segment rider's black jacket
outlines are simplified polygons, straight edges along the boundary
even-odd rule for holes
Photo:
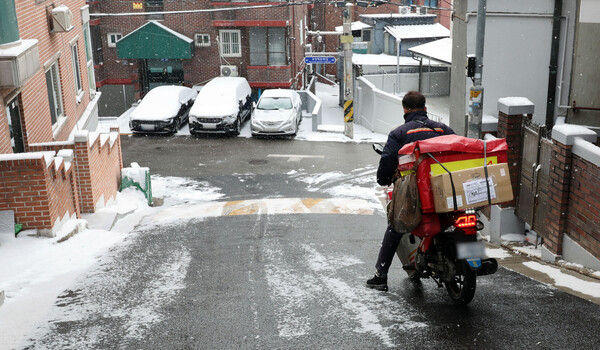
[[[398,151],[406,144],[442,135],[454,134],[454,131],[446,125],[429,119],[426,111],[416,111],[404,115],[405,123],[392,130],[389,134],[386,144],[382,153],[377,174],[377,182],[381,185],[386,186],[391,184],[398,165]]]

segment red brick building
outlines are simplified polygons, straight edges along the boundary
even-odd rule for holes
[[[0,22],[15,24],[0,32],[0,62],[2,77],[0,81],[0,153],[7,153],[27,151],[31,143],[67,140],[79,122],[78,129],[89,128],[95,129],[97,121],[94,111],[96,100],[88,22],[88,8],[84,0],[51,1],[1,0]],[[7,72],[22,72],[16,75]],[[61,27],[67,24],[68,28]]]
[[[190,1],[172,1],[150,0],[133,3],[113,0],[106,0],[90,3],[92,10],[92,28],[97,55],[95,62],[98,88],[108,94],[104,97],[125,95],[125,102],[121,107],[121,98],[116,99],[120,109],[101,103],[101,114],[109,115],[120,112],[129,107],[130,102],[141,97],[152,87],[163,84],[182,84],[188,86],[203,84],[214,77],[222,75],[234,75],[246,77],[253,89],[276,88],[300,88],[303,84],[305,65],[303,60],[307,37],[305,28],[309,19],[309,5],[274,2],[243,2],[196,0]]]
[[[97,105],[100,94],[96,93],[89,23],[89,7],[84,0],[0,0],[0,211],[10,211],[14,216],[15,222],[23,225],[24,229],[37,229],[40,234],[53,236],[65,221],[86,212],[93,212],[114,198],[118,190],[122,165],[120,143],[118,130],[111,130],[110,135],[91,132],[97,128]]]

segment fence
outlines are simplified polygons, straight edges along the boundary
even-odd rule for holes
[[[109,134],[84,131],[76,132],[72,141],[42,143],[29,145],[29,153],[0,155],[0,176],[3,180],[0,186],[0,210],[14,210],[16,222],[22,224],[24,229],[37,229],[40,234],[53,236],[63,220],[74,216],[79,217],[80,213],[94,212],[115,197],[119,187],[122,164],[121,147],[118,128],[112,129]]]
[[[554,260],[560,257],[568,261],[578,263],[590,268],[600,270],[600,148],[597,144],[598,136],[594,131],[579,125],[558,125],[553,128],[550,138],[540,134],[541,128],[536,128],[527,122],[533,112],[533,103],[526,106],[511,104],[509,100],[500,99],[499,106],[498,136],[506,138],[509,148],[509,162],[515,195],[516,213],[544,238],[544,244],[542,257],[546,260]]]

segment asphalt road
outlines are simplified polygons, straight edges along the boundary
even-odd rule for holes
[[[232,203],[264,200],[263,205],[290,198],[305,198],[306,207],[322,198],[358,199],[368,204],[349,214],[331,207],[320,214],[295,212],[273,215],[259,210],[243,215],[202,216],[166,225],[147,224],[153,220],[148,217],[124,244],[113,249],[101,264],[58,298],[47,319],[30,335],[25,349],[344,349],[594,349],[600,344],[600,306],[581,299],[504,268],[493,275],[479,278],[475,300],[465,308],[451,305],[444,289],[427,279],[416,285],[407,279],[396,262],[390,273],[388,293],[365,289],[364,282],[371,274],[385,225],[383,211],[374,209],[373,200],[364,194],[374,189],[374,174],[378,158],[368,144],[320,143],[272,139],[168,137],[123,137],[122,142],[125,167],[133,161],[149,167],[154,175],[184,177],[191,187],[206,183],[218,188],[224,196],[218,201]]]

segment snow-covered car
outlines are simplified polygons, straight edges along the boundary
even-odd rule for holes
[[[131,131],[135,133],[176,133],[188,120],[189,112],[198,93],[194,90],[190,88],[182,86],[159,86],[149,91],[140,103],[130,115],[130,121],[129,123]]]
[[[296,91],[287,89],[268,89],[263,92],[258,101],[252,115],[251,122],[251,132],[253,136],[264,135],[296,135],[302,118],[302,101],[299,94]]]
[[[224,133],[230,135],[239,135],[244,121],[250,118],[253,107],[251,96],[252,91],[246,79],[242,77],[216,77],[205,85],[201,90],[190,111],[190,133],[194,135],[201,133]]]

